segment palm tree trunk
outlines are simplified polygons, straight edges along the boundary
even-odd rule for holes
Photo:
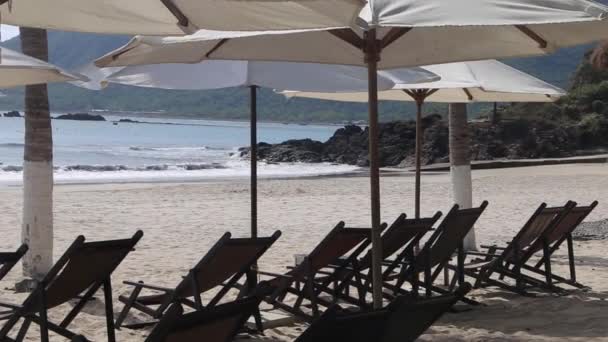
[[[456,103],[449,106],[449,144],[451,168],[451,178],[453,190],[453,196],[454,202],[462,208],[472,208],[472,186],[470,156],[470,133],[467,121],[467,108],[465,103]],[[476,250],[476,244],[475,233],[473,229],[465,239],[464,244],[464,248],[468,250]]]
[[[23,180],[23,207],[22,242],[29,244],[29,250],[23,261],[23,267],[24,275],[37,280],[42,278],[52,265],[53,235],[53,150],[52,131],[48,95],[46,84],[25,86],[25,138]],[[20,27],[20,36],[23,53],[48,62],[48,47],[46,30]]]

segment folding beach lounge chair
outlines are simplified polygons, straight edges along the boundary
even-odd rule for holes
[[[246,322],[257,310],[262,298],[259,294],[241,298],[231,302],[220,304],[208,309],[184,314],[182,306],[176,303],[170,305],[160,321],[158,321],[144,342],[230,342],[240,332]],[[71,342],[89,342],[84,336],[79,335]]]
[[[4,252],[0,253],[0,279],[1,281],[19,261],[25,254],[28,250],[28,246],[26,244],[22,244],[15,252]]]
[[[179,303],[197,310],[208,309],[219,303],[230,290],[236,287],[239,280],[246,277],[246,287],[241,287],[241,295],[245,294],[255,286],[256,280],[252,268],[258,260],[273,244],[281,235],[280,230],[268,237],[254,238],[232,238],[230,233],[225,233],[205,255],[173,289],[139,282],[126,281],[123,283],[135,287],[129,296],[119,296],[119,300],[125,305],[116,321],[117,328],[121,327],[130,310],[135,309],[144,313],[156,320],[161,318],[168,307],[173,303]],[[204,305],[201,296],[202,294],[216,288],[220,289],[214,295],[211,300]],[[153,321],[123,326],[129,328],[139,328],[156,323]],[[141,291],[145,289],[156,293],[151,295],[141,295]]]
[[[455,204],[416,256],[401,260],[402,267],[394,285],[384,283],[385,287],[397,294],[404,293],[402,287],[405,282],[410,282],[413,294],[417,295],[420,287],[424,287],[427,298],[434,292],[442,294],[449,293],[449,290],[434,285],[435,281],[449,263],[453,256],[457,254],[457,265],[456,272],[459,285],[464,285],[464,256],[463,241],[483,212],[488,205],[488,201],[483,201],[481,205],[476,208],[461,209]],[[463,297],[464,302],[474,305],[479,303]],[[420,273],[424,273],[424,282],[419,281],[419,277]]]
[[[467,252],[467,255],[479,257],[464,266],[465,274],[476,279],[474,287],[490,286],[496,286],[522,294],[526,294],[525,285],[542,286],[542,282],[528,276],[522,273],[522,268],[536,252],[543,249],[544,237],[551,233],[575,206],[575,202],[569,201],[562,207],[549,207],[543,202],[506,247],[492,246],[483,246],[488,252]],[[516,282],[515,286],[503,281],[505,277],[513,278]],[[495,274],[499,275],[499,280],[491,277]]]
[[[23,341],[31,323],[34,322],[40,326],[40,340],[44,342],[49,341],[49,330],[69,339],[76,335],[67,328],[97,291],[103,286],[108,341],[115,341],[113,318],[111,274],[131,251],[144,234],[138,230],[130,239],[86,242],[84,236],[79,236],[71,245],[21,305],[2,303],[0,305],[12,309],[12,314],[2,317],[6,322],[0,331],[0,341]],[[60,323],[51,322],[47,315],[47,311],[72,300],[77,300],[74,306]],[[8,336],[11,331],[21,319],[23,321],[14,339]]]
[[[334,293],[330,285],[342,279],[345,270],[352,268],[361,254],[371,243],[371,228],[346,228],[344,222],[339,222],[328,234],[301,262],[285,274],[280,274],[258,270],[259,275],[275,277],[269,282],[276,287],[276,291],[266,299],[269,303],[292,314],[308,320],[319,315],[319,305],[327,306],[332,304],[320,296],[323,292],[330,295]],[[304,312],[303,300],[308,300],[312,309],[312,314]],[[296,299],[291,305],[283,301],[288,294],[296,295]],[[314,281],[317,276],[323,277],[321,281]],[[385,229],[387,225],[383,224],[380,229]]]
[[[541,237],[543,257],[531,268],[528,263],[521,265],[524,269],[541,275],[545,277],[546,285],[551,288],[557,283],[563,283],[578,288],[586,288],[586,286],[578,282],[576,277],[575,262],[573,238],[572,234],[574,231],[594,209],[599,202],[595,201],[587,206],[577,206],[568,211],[564,218],[549,231]],[[564,278],[553,273],[551,267],[551,257],[561,246],[566,241],[568,254],[569,268],[569,278]],[[540,248],[540,243],[535,247]]]
[[[451,309],[454,304],[465,296],[472,287],[466,282],[453,293],[435,297],[422,299],[409,296],[399,296],[385,308],[381,309],[355,313],[341,312],[337,306],[329,309],[294,341],[298,342],[333,342],[338,341],[361,342],[403,342],[414,341],[421,335],[438,319],[446,312]]]
[[[383,282],[388,282],[395,272],[400,266],[402,260],[409,260],[414,254],[415,247],[419,245],[420,241],[425,234],[431,230],[443,213],[438,212],[433,216],[428,218],[408,219],[405,214],[401,214],[382,234],[382,260],[384,261],[383,278]],[[371,287],[371,273],[370,273],[372,258],[370,249],[364,257],[357,261],[354,266],[335,287],[334,292],[334,297],[359,306],[363,307],[369,306],[366,301],[366,297]],[[350,296],[350,287],[354,287],[357,291],[358,297],[355,299]]]
[[[488,254],[473,253],[486,258],[467,266],[467,273],[476,277],[476,286],[491,285],[499,286],[519,293],[526,294],[526,286],[537,287],[559,292],[564,290],[554,285],[559,282],[579,288],[585,287],[576,281],[572,233],[597,205],[596,201],[587,206],[576,206],[575,202],[570,201],[563,207],[546,208],[544,202],[528,222],[516,236],[507,247],[485,246],[488,250]],[[563,243],[567,242],[569,259],[570,279],[563,278],[553,273],[551,266],[551,257]],[[532,257],[539,252],[542,253],[541,259],[534,264],[530,264]],[[506,277],[513,278],[516,283],[515,287],[502,281]],[[522,269],[541,276],[545,279],[539,279],[528,274],[523,274]],[[500,275],[499,282],[490,278],[494,272]]]

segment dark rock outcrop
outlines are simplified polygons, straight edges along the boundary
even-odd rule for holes
[[[121,119],[117,122],[122,123],[140,123],[140,121],[129,119]]]
[[[12,110],[14,111],[10,111],[3,114],[4,117],[22,117],[19,111]]]
[[[545,158],[567,157],[577,155],[584,149],[608,147],[608,125],[583,122],[574,126],[562,125],[545,121],[517,119],[504,121],[494,124],[487,122],[471,122],[471,157],[475,160]],[[368,166],[368,128],[350,125],[339,129],[324,143],[308,139],[298,140],[290,140],[277,144],[259,143],[258,148],[259,158],[270,162],[331,162],[362,166]],[[396,121],[379,124],[380,138],[379,154],[381,166],[410,166],[414,164],[415,139],[415,121]],[[448,138],[448,123],[438,115],[430,115],[423,118],[422,123],[424,138],[422,149],[422,161],[424,165],[449,161]],[[241,148],[240,152],[243,157],[249,154],[249,148]],[[592,124],[594,128],[590,130],[583,126]]]
[[[62,120],[71,120],[90,121],[106,121],[106,120],[103,116],[99,115],[84,113],[69,113],[67,114],[60,115],[56,117],[55,118],[55,119]]]

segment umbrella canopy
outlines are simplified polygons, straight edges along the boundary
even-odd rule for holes
[[[423,66],[422,68],[439,76],[440,80],[426,83],[408,84],[399,78],[399,69],[382,71],[381,74],[395,83],[395,87],[391,90],[379,92],[379,100],[416,101],[403,90],[431,89],[437,90],[426,98],[424,102],[461,103],[486,102],[551,102],[566,94],[564,90],[495,60],[485,60],[483,61],[462,62]],[[367,92],[357,92],[336,94],[334,93],[285,91],[285,95],[338,101],[361,102],[367,102]]]
[[[339,27],[348,26],[357,15],[363,5],[362,0],[173,0],[44,0],[16,0],[12,1],[0,1],[0,15],[3,24],[70,31],[117,34],[139,34],[180,35],[185,32],[191,33],[199,29],[228,30],[264,30]]]
[[[206,61],[196,64],[157,64],[122,67],[98,68],[93,65],[88,65],[77,71],[89,78],[89,82],[78,82],[74,84],[91,89],[102,89],[108,82],[142,87],[172,89],[193,90],[216,89],[229,87],[256,86],[279,90],[291,90],[340,93],[361,92],[367,89],[367,70],[360,67],[306,63],[247,61]],[[391,78],[380,75],[378,79],[379,88],[386,90],[394,88],[395,84],[392,78],[414,84],[426,84],[440,79],[433,73],[421,68],[404,68],[391,72]]]
[[[608,7],[584,0],[467,0],[465,4],[459,1],[446,0],[420,1],[386,1],[371,1],[376,9],[377,35],[382,56],[378,62],[378,68],[385,69],[461,61],[545,54],[553,52],[558,48],[587,43],[604,39],[608,30]],[[205,59],[277,60],[297,62],[309,62],[365,66],[362,49],[365,44],[363,37],[363,29],[344,29],[259,32],[222,32],[201,30],[189,36],[179,37],[138,36],[124,46],[110,53],[97,61],[98,66],[111,66],[156,63],[195,63]],[[392,18],[389,4],[402,4],[411,2],[413,7],[397,18]],[[358,19],[364,27],[375,27],[370,7],[366,7]],[[390,28],[386,26],[405,26]]]
[[[60,82],[82,80],[87,80],[85,77],[70,73],[58,67],[32,57],[4,48],[0,48],[0,88],[9,88],[13,87],[45,83]]]

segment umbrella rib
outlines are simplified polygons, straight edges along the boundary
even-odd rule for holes
[[[189,24],[189,20],[185,14],[174,4],[172,0],[160,0],[171,13],[175,16],[178,21],[178,24],[186,28]]]
[[[410,31],[413,28],[407,27],[396,27],[394,28],[393,28],[382,38],[381,43],[382,48],[386,48],[387,47],[391,44]]]
[[[349,28],[339,29],[329,30],[328,32],[338,38],[353,46],[358,49],[363,49],[365,45],[363,39],[356,34],[353,30]]]
[[[527,36],[538,43],[540,48],[543,49],[547,48],[548,43],[547,42],[547,41],[527,26],[525,25],[515,25],[515,27]]]
[[[212,48],[205,54],[205,57],[208,58],[212,55],[211,54],[215,52],[216,51],[227,42],[230,40],[227,38],[223,38],[225,39],[222,39]]]
[[[463,90],[467,97],[469,101],[472,101],[473,99],[473,97],[469,90],[467,88],[463,88]]]

